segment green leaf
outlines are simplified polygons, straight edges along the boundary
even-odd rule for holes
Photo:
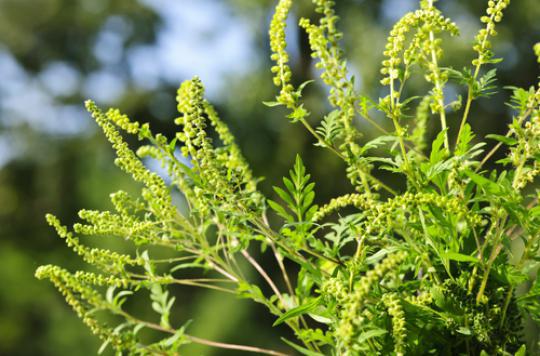
[[[472,91],[473,98],[484,97],[489,97],[497,93],[496,88],[498,87],[494,84],[497,80],[496,75],[496,69],[492,69],[485,74],[476,81],[473,85],[473,93]],[[494,59],[489,63],[496,63]]]
[[[302,96],[301,95],[306,86],[311,83],[316,82],[313,80],[308,80],[299,85],[298,89],[296,90],[296,94],[298,98]]]
[[[461,262],[479,263],[481,261],[477,258],[472,256],[459,253],[455,252],[443,252],[442,254],[441,252],[441,257],[451,260]]]
[[[290,222],[294,221],[294,218],[289,214],[286,211],[281,205],[276,202],[271,200],[267,200],[268,203],[271,209],[275,211],[276,213],[287,221]]]
[[[288,340],[282,337],[281,340],[283,341],[290,346],[303,355],[310,356],[325,356],[321,353],[315,352],[307,349]]]
[[[296,192],[295,186],[291,180],[289,178],[285,177],[283,178],[283,182],[285,186],[290,193],[294,194],[295,190]]]
[[[294,214],[290,215],[283,207],[279,207],[275,202],[269,204],[273,210],[290,222],[295,221],[300,222],[309,221],[311,217],[314,213],[313,204],[315,197],[314,187],[315,183],[309,182],[310,176],[307,172],[300,156],[297,154],[293,169],[289,170],[289,174],[290,178],[284,177],[283,182],[288,192],[283,189],[275,186],[274,190],[278,195],[287,205],[288,210]],[[304,228],[307,225],[303,224]]]
[[[465,170],[465,174],[475,183],[480,187],[483,188],[490,193],[496,194],[500,194],[501,190],[498,184],[484,177],[469,170]]]
[[[440,132],[439,133],[434,141],[433,140],[432,146],[432,150],[430,156],[430,162],[433,164],[439,162],[445,158],[447,154],[447,151],[443,146],[445,139],[447,130],[444,130]]]
[[[469,145],[472,140],[475,136],[472,132],[470,125],[467,122],[463,127],[463,128],[458,139],[458,145],[455,150],[456,155],[462,155],[464,154],[468,151]]]
[[[296,307],[289,310],[278,318],[274,323],[273,326],[276,326],[292,318],[294,318],[307,313],[313,309],[319,304],[320,300],[320,298],[316,298],[310,302]]]
[[[324,117],[324,118],[321,122],[320,126],[316,130],[316,132],[323,137],[326,142],[331,143],[341,134],[342,128],[338,120],[340,112],[339,110],[334,110]],[[315,145],[324,146],[320,142]]]
[[[178,138],[176,137],[172,139],[168,146],[170,152],[173,153],[174,153],[174,152]]]
[[[382,135],[366,143],[362,148],[361,152],[364,153],[372,149],[375,149],[386,144],[390,142],[395,142],[397,138],[393,135]]]
[[[188,262],[190,263],[185,263],[179,264],[170,269],[169,273],[172,273],[176,271],[181,269],[192,268],[200,268],[204,267],[199,263],[195,262]]]
[[[278,187],[273,187],[274,190],[282,200],[290,206],[294,206],[294,202],[290,195],[288,194],[282,189]]]
[[[500,142],[509,146],[513,146],[517,144],[518,142],[516,139],[511,137],[494,134],[493,134],[486,135],[486,138],[489,138]]]
[[[274,107],[278,106],[283,105],[282,103],[275,101],[264,101],[262,102],[265,106],[270,107]]]
[[[470,328],[465,327],[461,326],[463,327],[459,327],[456,331],[461,334],[466,335],[472,335],[472,330],[471,332]]]
[[[526,346],[527,345],[523,344],[514,355],[515,356],[526,356]]]
[[[106,339],[101,345],[98,351],[97,352],[98,355],[101,355],[105,350],[109,344],[110,343],[110,339]]]
[[[366,331],[359,335],[358,339],[358,343],[360,344],[372,338],[381,336],[388,333],[387,330],[381,329],[371,329],[373,330]]]
[[[309,112],[304,108],[303,104],[295,108],[293,112],[287,116],[287,117],[291,119],[292,122],[296,122],[301,120],[308,116],[309,114]]]

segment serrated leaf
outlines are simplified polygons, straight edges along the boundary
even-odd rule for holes
[[[293,217],[289,214],[286,211],[281,205],[276,202],[271,200],[267,200],[268,203],[271,209],[275,211],[276,213],[287,221],[290,222],[294,221]]]
[[[433,142],[432,144],[432,148],[430,156],[430,161],[433,165],[434,164],[442,160],[446,157],[447,152],[445,148],[443,148],[444,140],[445,142],[446,132],[448,130],[444,130],[440,132],[439,133],[436,138]]]
[[[283,178],[283,182],[285,186],[290,193],[294,194],[295,190],[296,192],[295,186],[291,180],[289,178],[285,177]]]
[[[465,154],[468,150],[469,145],[472,140],[475,136],[472,132],[470,125],[467,122],[463,127],[463,128],[458,139],[458,144],[455,150],[456,155],[461,155]]]
[[[300,120],[302,120],[309,115],[309,112],[304,108],[303,104],[295,108],[293,112],[287,116],[287,117],[291,119],[292,122],[296,122]]]
[[[396,136],[390,135],[382,135],[366,143],[362,148],[362,153],[364,153],[372,149],[375,149],[381,146],[383,146],[389,142],[392,142],[397,140]]]
[[[290,195],[282,189],[278,187],[273,187],[273,189],[283,201],[293,208],[294,205],[294,201]]]

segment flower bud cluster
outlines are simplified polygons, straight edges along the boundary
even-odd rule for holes
[[[337,41],[341,40],[342,33],[337,30],[336,24],[339,19],[335,12],[335,1],[331,0],[313,0],[315,7],[315,11],[323,15],[320,21],[320,25],[325,28],[328,40],[330,41],[332,45],[337,45]]]
[[[418,295],[412,296],[408,296],[404,299],[409,303],[421,306],[425,306],[431,304],[433,301],[433,296],[431,292],[422,292]]]
[[[461,200],[455,197],[445,196],[439,195],[435,193],[415,193],[408,192],[388,200],[387,202],[375,206],[376,209],[368,212],[372,217],[373,224],[381,224],[383,219],[387,219],[391,226],[395,218],[396,212],[401,213],[405,212],[411,214],[411,218],[416,216],[417,207],[422,207],[435,206],[446,211],[450,211],[456,214],[459,219],[466,219],[472,226],[480,224],[481,220],[481,216],[471,213]]]
[[[109,327],[98,321],[93,315],[94,310],[107,309],[109,305],[97,291],[84,281],[84,279],[93,280],[98,280],[95,278],[91,278],[90,274],[83,276],[80,274],[73,275],[64,269],[57,266],[46,265],[38,268],[35,274],[37,279],[49,279],[64,297],[66,301],[89,328],[92,333],[100,337],[103,341],[107,340],[117,351],[124,350],[131,350],[134,346],[133,339],[130,334],[116,332]]]
[[[294,93],[294,89],[290,82],[292,75],[291,69],[288,65],[289,60],[289,56],[286,50],[286,42],[285,33],[286,23],[293,0],[280,0],[276,8],[270,24],[269,34],[270,40],[270,46],[272,53],[271,58],[276,64],[270,69],[274,75],[274,83],[277,87],[281,87],[281,91],[278,100],[282,104],[291,109],[296,106],[296,101]]]
[[[135,259],[128,255],[118,253],[107,249],[91,248],[81,244],[78,238],[68,231],[66,227],[61,225],[60,221],[54,216],[48,213],[46,217],[49,224],[56,229],[58,235],[65,240],[67,245],[73,249],[78,254],[88,263],[93,264],[105,271],[117,274],[123,273],[127,265],[142,265],[142,261],[139,259]]]
[[[489,38],[497,35],[495,28],[497,23],[501,22],[503,17],[503,13],[510,3],[510,0],[488,0],[488,7],[486,10],[486,15],[481,17],[481,22],[485,23],[485,28],[482,28],[475,37],[475,42],[473,48],[478,54],[477,58],[473,60],[472,64],[478,67],[485,63],[489,63],[493,56],[491,49],[491,43]]]
[[[147,192],[144,196],[152,213],[156,216],[168,220],[174,219],[177,213],[176,209],[172,203],[172,199],[164,181],[161,177],[154,172],[149,171],[142,162],[128,146],[114,126],[113,122],[119,122],[122,126],[131,131],[135,130],[135,126],[131,126],[126,122],[126,118],[113,111],[109,111],[112,117],[105,114],[91,101],[87,101],[86,106],[88,110],[102,129],[106,137],[112,144],[117,154],[117,158],[115,162],[121,169],[131,174],[134,180],[144,184]]]
[[[207,135],[206,131],[207,125],[205,117],[204,102],[204,88],[199,78],[196,77],[191,80],[183,82],[178,91],[177,99],[178,101],[178,111],[184,115],[175,120],[175,124],[182,125],[182,132],[177,133],[177,139],[185,144],[181,149],[184,156],[191,159],[193,164],[193,170],[200,176],[201,182],[193,190],[197,201],[192,202],[194,206],[202,216],[208,215],[210,211],[210,207],[207,201],[207,194],[214,195],[225,195],[231,191],[224,178],[226,176],[222,167],[218,164],[216,154],[213,148],[211,139]]]
[[[349,296],[349,292],[347,288],[343,283],[343,279],[339,278],[329,278],[322,283],[321,289],[321,293],[326,296],[329,296],[335,299],[338,303],[343,304],[348,300]]]
[[[400,299],[396,293],[387,293],[382,296],[382,300],[388,310],[389,315],[392,317],[392,333],[394,340],[394,351],[397,356],[403,356],[405,353],[406,340],[407,334],[405,322],[405,316],[404,312],[400,303]]]
[[[416,111],[415,122],[415,126],[413,131],[409,138],[413,143],[415,147],[418,152],[422,152],[426,147],[426,137],[427,126],[430,114],[430,107],[433,101],[433,97],[430,95],[425,95],[422,99],[418,105]]]
[[[206,100],[204,104],[205,111],[212,126],[213,126],[224,146],[222,149],[216,149],[218,161],[222,163],[227,170],[229,176],[232,175],[229,181],[238,182],[239,185],[243,185],[243,191],[253,200],[255,205],[259,204],[262,199],[257,191],[257,182],[249,166],[228,127],[219,117],[214,107]]]
[[[385,77],[381,80],[381,84],[386,85],[390,85],[392,81],[399,78],[399,67],[402,63],[401,53],[404,52],[407,35],[413,27],[417,26],[419,19],[416,13],[410,12],[406,14],[395,24],[390,33],[383,53],[386,59],[383,59],[381,73]]]
[[[513,184],[515,188],[520,189],[524,188],[527,184],[533,182],[536,176],[540,175],[540,160],[537,158],[540,157],[540,109],[533,110],[529,120],[525,122],[521,128],[514,127],[515,138],[517,139],[517,144],[511,148],[509,156],[512,161],[513,165],[517,167]],[[540,106],[540,100],[538,100],[537,105]],[[531,163],[527,165],[530,161]]]
[[[340,109],[338,120],[341,129],[340,134],[335,137],[343,138],[347,144],[352,144],[357,134],[352,126],[352,120],[355,115],[355,104],[357,100],[352,81],[347,75],[347,69],[346,62],[342,59],[341,51],[337,45],[336,38],[340,38],[337,32],[329,33],[328,28],[328,23],[335,23],[337,17],[333,14],[333,10],[325,10],[325,15],[327,14],[331,18],[323,17],[319,25],[312,24],[308,19],[304,18],[300,19],[300,25],[307,32],[312,53],[312,57],[320,60],[315,64],[316,68],[321,69],[321,78],[325,84],[330,87],[330,93],[328,99],[332,106]],[[332,2],[325,1],[324,3],[329,6]],[[332,25],[332,30],[336,25]]]
[[[441,40],[430,35],[430,33],[437,34],[443,32],[447,32],[453,35],[457,35],[459,31],[456,24],[449,19],[444,17],[439,10],[432,8],[426,8],[407,13],[400,21],[398,21],[391,30],[383,55],[387,58],[382,62],[383,66],[381,72],[385,77],[380,81],[384,85],[389,85],[394,80],[398,80],[402,64],[407,66],[418,62],[425,65],[429,62],[433,50],[438,59],[442,54],[442,49],[440,48]],[[414,29],[416,32],[407,47],[407,40],[409,33]]]
[[[336,334],[340,339],[344,341],[344,350],[351,350],[353,346],[356,333],[357,333],[362,319],[360,316],[369,294],[373,287],[378,284],[387,275],[397,275],[398,267],[407,257],[407,253],[403,251],[399,251],[386,257],[383,261],[379,263],[372,269],[367,272],[360,280],[355,283],[352,291],[349,295],[342,307],[341,318],[339,324],[336,329]]]
[[[247,164],[227,127],[219,118],[215,110],[204,98],[204,89],[199,77],[183,82],[178,92],[178,109],[183,115],[174,122],[183,126],[182,132],[177,133],[177,138],[184,143],[182,151],[185,156],[191,158],[193,165],[192,169],[201,179],[193,189],[194,199],[192,206],[203,216],[208,215],[214,206],[222,211],[237,211],[241,202],[249,210],[259,210],[262,205],[262,198],[256,190],[256,182]],[[207,120],[215,129],[224,146],[215,148],[211,140],[206,133]],[[240,194],[241,200],[237,199]]]
[[[133,214],[127,213],[116,214],[106,211],[81,210],[79,213],[80,218],[89,222],[89,224],[76,223],[73,227],[75,232],[82,235],[116,236],[133,242],[137,245],[143,245],[153,242],[159,244],[161,231],[158,227],[156,222],[151,220],[141,220]]]
[[[327,216],[338,210],[348,206],[352,206],[363,209],[367,210],[373,208],[374,201],[369,199],[365,194],[349,194],[333,199],[326,205],[320,207],[312,219],[315,223]]]

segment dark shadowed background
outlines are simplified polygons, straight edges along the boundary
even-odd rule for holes
[[[300,152],[317,182],[320,201],[351,190],[345,178],[342,164],[327,152],[313,146],[313,140],[301,127],[288,122],[282,110],[266,108],[261,101],[272,100],[275,90],[271,82],[267,29],[274,0],[0,0],[0,355],[95,355],[100,343],[83,325],[52,286],[33,278],[35,267],[48,263],[60,264],[71,269],[82,268],[82,264],[45,223],[44,214],[52,211],[67,224],[74,222],[79,208],[109,209],[108,194],[121,188],[128,189],[134,183],[113,165],[113,151],[82,106],[83,99],[92,98],[100,105],[118,107],[136,120],[150,121],[155,129],[171,137],[174,133],[175,93],[180,82],[196,74],[201,77],[207,88],[207,95],[230,127],[257,175],[266,177],[260,188],[270,196],[271,188],[292,164],[295,154]],[[338,0],[338,11],[350,68],[360,92],[377,98],[381,92],[379,66],[386,36],[392,24],[406,12],[417,7],[417,0]],[[181,322],[191,319],[190,334],[221,341],[272,347],[281,342],[264,310],[245,301],[182,288],[178,293],[175,320]],[[528,87],[536,82],[539,72],[531,48],[540,38],[540,3],[536,0],[523,0],[512,3],[494,42],[494,52],[506,60],[499,64],[499,86],[515,85]],[[461,38],[447,41],[443,65],[450,63],[459,68],[469,64],[474,55],[470,48],[487,1],[441,0],[438,4],[462,28]],[[295,82],[300,83],[318,74],[311,62],[305,34],[293,26],[300,16],[314,17],[308,0],[300,0],[294,11],[288,33]],[[481,101],[474,107],[471,124],[481,138],[486,132],[503,131],[509,117],[503,104],[509,94],[502,89],[496,101]],[[324,86],[318,84],[307,87],[306,102],[315,123],[325,111]],[[223,351],[194,347],[185,350],[187,355],[226,355]],[[452,85],[447,94],[448,100],[454,100],[461,90]],[[358,119],[358,125],[370,138],[372,130]],[[450,119],[451,131],[455,132],[457,121]],[[392,177],[380,176],[386,181],[392,183]]]

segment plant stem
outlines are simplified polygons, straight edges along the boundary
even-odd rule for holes
[[[187,339],[195,343],[214,347],[218,348],[235,350],[247,352],[256,353],[267,355],[280,356],[289,356],[286,354],[281,352],[257,347],[242,345],[219,342],[214,341],[194,336],[187,334],[183,334]],[[141,324],[148,328],[167,333],[172,334],[176,334],[177,330],[172,329],[164,327],[158,324],[153,323],[138,319],[135,317],[122,310],[118,310],[117,313],[123,316],[127,319],[134,323]]]
[[[283,308],[286,308],[286,303],[281,293],[273,281],[266,272],[257,262],[246,250],[242,250],[242,254],[246,259],[259,273],[265,280],[269,285],[274,293],[278,298],[282,304]]]
[[[475,81],[479,74],[482,65],[481,56],[479,55],[473,76],[470,84],[469,82],[468,89],[467,100],[463,115],[460,124],[460,126],[456,140],[456,146],[458,145],[460,140],[461,134],[469,115],[471,104],[474,99],[473,94],[473,86]],[[484,49],[487,41],[488,35],[486,35],[482,41],[481,48]],[[495,14],[490,14],[490,22],[493,21]]]
[[[436,98],[437,101],[440,108],[439,111],[441,126],[442,131],[445,131],[444,144],[445,148],[449,151],[449,147],[448,130],[446,119],[446,115],[444,101],[444,97],[442,85],[441,85],[439,72],[438,63],[434,46],[432,45],[431,54],[432,60],[434,68],[433,72],[435,85],[436,88],[439,93]],[[431,44],[432,43],[433,44],[435,39],[434,34],[431,30],[429,34]]]
[[[281,356],[288,356],[287,354],[272,350],[249,346],[217,342],[189,335],[184,335],[190,340],[195,343],[201,344],[205,345],[219,348],[235,350],[268,355]]]
[[[482,167],[496,152],[502,145],[504,143],[500,142],[490,150],[482,160],[479,165],[475,170],[475,172],[478,172]],[[534,108],[530,108],[522,114],[518,120],[518,125],[521,125],[532,112]],[[506,133],[505,137],[510,137],[514,131],[511,129]]]

